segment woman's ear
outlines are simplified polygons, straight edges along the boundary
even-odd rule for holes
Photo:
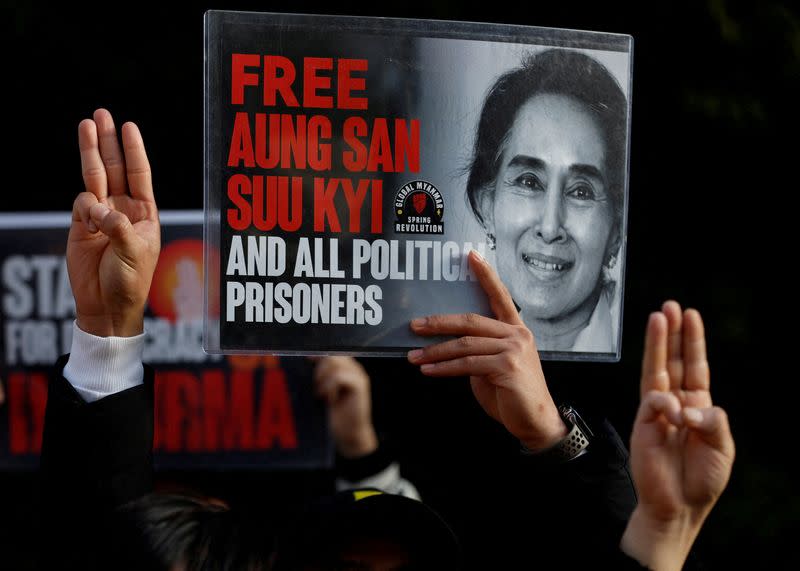
[[[495,235],[494,212],[494,193],[494,187],[488,185],[481,188],[478,193],[478,199],[477,203],[482,221],[482,225],[488,234]]]
[[[621,246],[621,236],[618,227],[614,232],[613,236],[609,242],[604,261],[604,265],[611,267],[615,266]]]

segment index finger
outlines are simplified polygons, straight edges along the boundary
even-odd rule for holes
[[[469,255],[469,263],[471,268],[487,296],[492,310],[499,321],[514,325],[523,325],[523,322],[516,308],[508,290],[492,267],[488,263],[484,257],[476,250],[470,250]]]
[[[662,312],[655,312],[650,315],[647,325],[640,388],[640,394],[642,398],[651,391],[666,391],[670,389],[669,376],[667,370],[667,318]]]
[[[153,190],[150,166],[141,134],[135,123],[127,122],[122,127],[122,142],[124,151],[128,184],[130,192],[132,197],[148,202],[155,202]]]
[[[96,196],[98,200],[104,200],[107,196],[107,177],[105,167],[100,154],[99,147],[97,127],[94,121],[90,119],[84,119],[79,125],[78,129],[82,174],[86,190]]]

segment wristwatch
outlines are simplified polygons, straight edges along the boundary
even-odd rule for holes
[[[562,440],[545,450],[538,452],[533,452],[523,447],[523,453],[535,457],[543,462],[552,463],[564,463],[575,459],[587,453],[587,449],[594,434],[576,410],[571,405],[560,405],[558,409],[559,415],[568,428],[568,433]]]

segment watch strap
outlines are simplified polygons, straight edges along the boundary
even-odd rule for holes
[[[567,435],[551,449],[553,454],[561,460],[565,462],[576,458],[586,453],[589,442],[587,437],[577,424],[573,424],[571,429]]]
[[[580,417],[572,407],[563,405],[557,408],[560,416],[569,429],[568,435],[552,446],[542,451],[534,452],[522,447],[523,454],[534,457],[543,462],[550,464],[559,464],[573,460],[585,454],[589,445],[589,439],[592,435],[591,431],[585,425]]]

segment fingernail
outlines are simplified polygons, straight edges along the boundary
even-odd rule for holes
[[[99,230],[98,229],[95,223],[90,219],[87,224],[88,229],[90,233],[95,233]]]
[[[699,425],[703,419],[703,415],[701,411],[696,408],[687,408],[689,407],[683,409],[685,419],[692,425]]]
[[[486,260],[484,256],[477,250],[476,249],[472,249],[469,253],[473,253],[475,257],[478,261],[485,262],[486,262]]]
[[[91,207],[90,211],[90,215],[94,212],[93,218],[96,218],[100,220],[104,219],[108,214],[110,210],[105,204],[101,203],[97,203]]]
[[[435,368],[435,364],[424,364],[420,366],[420,369],[422,373],[426,373],[431,371]]]
[[[416,318],[411,320],[411,326],[417,328],[422,327],[426,324],[427,318]]]
[[[417,361],[422,356],[423,352],[421,349],[417,349],[409,351],[408,356],[407,356],[410,361]]]

